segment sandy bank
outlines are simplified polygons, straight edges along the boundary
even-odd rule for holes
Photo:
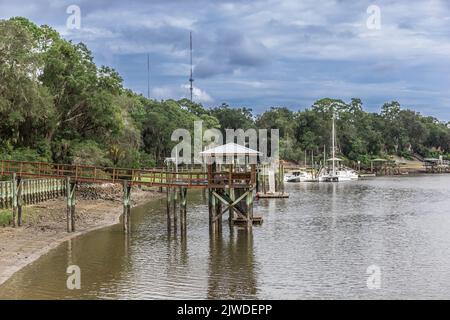
[[[24,226],[16,228],[0,226],[0,285],[10,278],[14,273],[65,241],[85,233],[108,226],[119,223],[123,208],[121,200],[122,195],[120,187],[105,185],[100,192],[89,187],[82,188],[77,192],[76,215],[76,225],[77,231],[73,233],[66,233],[66,201],[64,197],[30,206],[24,207]],[[161,198],[165,195],[152,190],[142,190],[135,188],[132,192],[132,205],[137,206],[145,203],[153,199]]]

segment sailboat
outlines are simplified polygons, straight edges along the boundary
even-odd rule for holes
[[[327,167],[322,168],[319,174],[319,182],[337,182],[357,180],[358,178],[358,174],[355,170],[342,166],[340,163],[342,160],[336,157],[335,152],[335,142],[336,138],[335,127],[335,117],[333,113],[332,124],[332,158],[328,159],[327,161],[332,163],[331,168]]]

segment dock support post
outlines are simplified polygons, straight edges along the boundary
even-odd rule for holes
[[[66,214],[67,222],[67,232],[73,232],[76,230],[75,225],[75,196],[76,182],[70,180],[70,177],[66,177],[66,183],[67,205],[67,216]]]
[[[186,232],[187,222],[187,208],[186,210],[187,202],[187,188],[180,187],[180,222],[181,232],[184,233]]]
[[[232,226],[234,217],[234,210],[233,206],[230,206],[229,209],[229,225]],[[236,199],[235,194],[235,190],[234,188],[230,188],[229,193],[230,191],[230,198],[232,201],[233,203]]]
[[[71,232],[71,211],[70,192],[70,179],[68,176],[66,179],[66,189],[67,201],[66,218],[67,228],[67,232]]]
[[[12,223],[13,227],[16,227],[16,223],[17,207],[18,203],[17,198],[17,178],[16,173],[13,173],[12,176],[12,182],[11,186],[12,196]]]
[[[208,189],[208,194],[209,194],[208,198],[209,202],[208,209],[209,207],[209,221],[210,231],[213,231],[215,222],[214,221],[215,210],[215,205],[216,199],[214,195],[213,196],[213,191],[212,189]]]
[[[207,190],[208,189],[204,188],[202,190],[202,197],[203,201],[205,201],[207,196]]]
[[[254,189],[252,190],[253,189],[249,190],[247,195],[246,197],[246,201],[247,211],[246,209],[247,228],[251,228],[253,225],[253,207],[254,193]]]
[[[172,196],[173,204],[172,202],[173,210],[173,215],[174,229],[174,233],[177,233],[178,224],[177,211],[177,189],[178,188],[174,187],[172,189]]]
[[[215,223],[215,227],[217,231],[217,232],[221,232],[222,228],[222,202],[218,199],[217,198],[216,204],[215,219],[216,219]]]
[[[22,224],[22,209],[23,201],[22,196],[23,192],[23,182],[20,176],[19,178],[18,176],[17,181],[17,224],[20,227]]]
[[[167,223],[168,231],[172,230],[171,229],[171,200],[172,194],[170,189],[171,188],[167,186],[166,189],[166,205],[167,219]]]
[[[123,227],[124,233],[128,233],[130,228],[130,214],[131,202],[130,204],[131,198],[131,184],[127,181],[123,181]]]
[[[280,163],[279,168],[279,188],[281,192],[281,194],[284,194],[285,189],[284,186],[284,165]]]
[[[264,164],[262,167],[263,172],[262,177],[262,192],[265,194],[267,190],[266,189],[266,176],[267,178],[266,171],[266,167]]]

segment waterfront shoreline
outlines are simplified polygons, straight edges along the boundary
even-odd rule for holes
[[[67,233],[66,229],[65,214],[66,200],[63,196],[57,199],[50,200],[24,208],[29,217],[22,227],[15,228],[9,227],[0,227],[0,286],[8,280],[17,272],[26,266],[34,262],[42,256],[66,241],[93,231],[120,223],[123,210],[122,203],[116,199],[97,199],[93,200],[85,199],[77,200],[76,208],[77,230],[72,233]],[[164,197],[164,194],[152,190],[148,191],[137,189],[132,192],[132,207],[136,207]]]

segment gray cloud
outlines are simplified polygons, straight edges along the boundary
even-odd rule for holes
[[[295,108],[310,106],[314,100],[327,96],[345,99],[360,97],[369,109],[376,110],[386,101],[395,99],[426,114],[432,114],[449,121],[450,75],[445,71],[450,69],[450,2],[443,0],[413,1],[369,0],[353,2],[338,0],[275,0],[218,2],[203,0],[168,1],[164,0],[141,1],[71,0],[25,0],[20,3],[4,0],[0,0],[0,18],[22,15],[39,24],[52,25],[68,39],[85,42],[92,50],[97,63],[112,65],[123,75],[126,85],[139,92],[146,92],[146,55],[151,54],[151,85],[158,98],[187,95],[186,85],[189,71],[189,30],[194,32],[194,45],[195,83],[202,101],[207,105],[227,101],[232,104],[249,106],[258,111],[272,105],[284,105]],[[67,16],[65,10],[69,4],[78,4],[82,11],[82,30],[69,31],[64,27]],[[375,2],[381,9],[381,30],[368,30],[366,26],[367,7]]]
[[[270,59],[268,50],[263,44],[233,30],[219,30],[213,34],[214,39],[207,44],[201,47],[207,50],[202,52],[200,58],[196,64],[196,76],[200,78],[206,78],[222,74],[229,74],[235,72],[241,68],[248,69],[259,67],[269,63]]]

